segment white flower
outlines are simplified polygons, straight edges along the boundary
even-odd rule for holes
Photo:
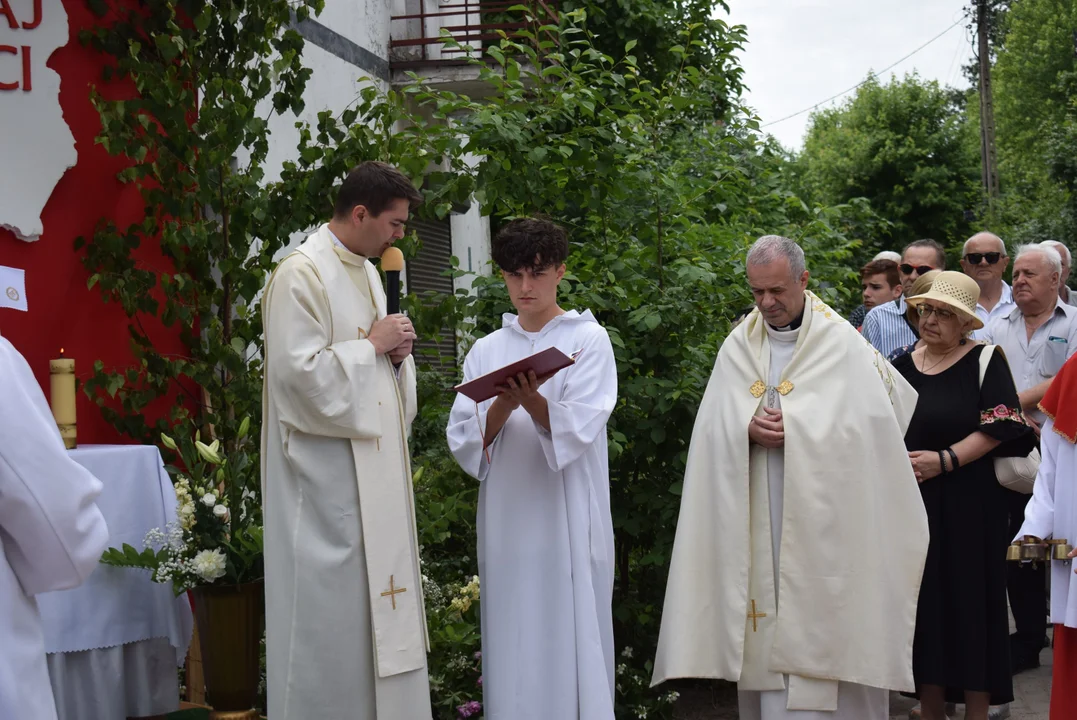
[[[206,493],[201,499],[203,504],[208,507],[214,507],[217,503],[217,499],[214,494],[210,493]]]
[[[222,504],[218,504],[213,508],[213,512],[215,516],[223,520],[227,520],[228,514],[228,508]]]
[[[219,549],[205,550],[198,552],[191,561],[191,567],[192,571],[204,580],[208,582],[212,582],[224,575],[226,571],[226,559],[224,553]]]
[[[219,441],[215,440],[209,446],[199,441],[195,441],[195,446],[198,453],[206,462],[216,465],[223,464],[223,460],[218,453],[219,447]]]
[[[631,646],[626,646],[622,652],[622,657],[629,659],[633,657],[633,650]]]
[[[183,551],[186,547],[184,527],[173,523],[168,523],[168,545],[174,552],[179,553]],[[191,507],[193,515],[193,504]]]
[[[183,529],[191,529],[195,523],[195,506],[192,500],[180,505],[177,511],[177,518],[180,524]]]

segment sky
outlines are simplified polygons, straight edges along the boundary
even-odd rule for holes
[[[748,43],[740,55],[748,92],[745,98],[761,119],[765,131],[771,133],[787,148],[800,149],[810,115],[808,111],[786,120],[781,119],[812,106],[863,81],[872,70],[878,73],[941,33],[947,32],[881,77],[917,71],[920,77],[962,88],[969,86],[960,68],[973,57],[965,20],[950,28],[961,16],[967,0],[727,0],[731,10],[726,22],[747,25]],[[850,93],[820,106],[829,107],[848,97]]]

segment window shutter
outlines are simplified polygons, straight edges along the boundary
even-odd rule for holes
[[[410,220],[408,226],[416,232],[422,246],[415,256],[409,259],[406,265],[408,294],[416,294],[424,304],[436,304],[454,292],[452,278],[442,274],[449,269],[452,255],[452,240],[449,220]],[[415,343],[414,354],[418,365],[427,364],[451,374],[455,374],[457,365],[456,350],[456,336],[453,328],[444,325],[433,337],[422,337]]]

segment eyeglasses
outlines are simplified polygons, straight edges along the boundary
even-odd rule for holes
[[[916,307],[916,311],[921,318],[925,318],[934,313],[938,321],[945,322],[953,319],[956,314],[949,310],[934,307],[929,305],[921,304]]]
[[[969,253],[965,255],[965,258],[968,263],[972,265],[979,265],[982,260],[986,260],[987,264],[992,265],[997,264],[1002,257],[1002,253],[998,252],[989,252],[987,253]]]
[[[914,266],[910,264],[901,264],[899,267],[902,273],[906,275],[911,275],[915,270],[918,275],[923,275],[936,269],[930,266]]]

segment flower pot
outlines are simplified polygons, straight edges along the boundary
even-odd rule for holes
[[[202,586],[192,589],[208,703],[214,710],[210,717],[216,720],[236,720],[258,717],[252,709],[256,703],[260,674],[260,642],[263,634],[265,609],[263,581],[257,581],[241,585],[221,586]]]

